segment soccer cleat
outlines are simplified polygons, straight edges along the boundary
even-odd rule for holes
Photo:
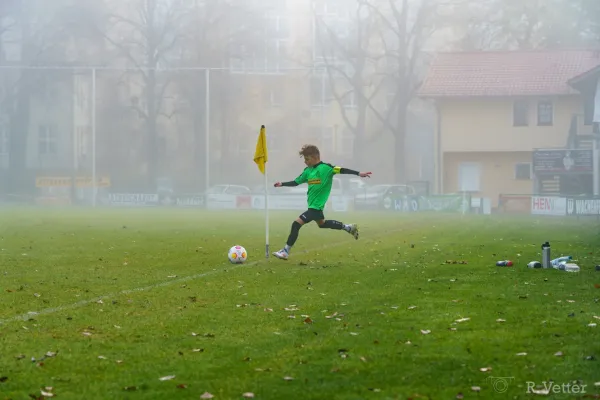
[[[358,225],[356,224],[351,224],[350,226],[350,230],[347,232],[350,233],[357,241],[359,237],[359,232]]]
[[[284,249],[279,250],[279,251],[272,253],[275,257],[283,260],[287,260],[289,255],[287,251]]]

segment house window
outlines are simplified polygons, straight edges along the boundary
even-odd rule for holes
[[[518,100],[513,103],[513,126],[517,127],[524,126],[528,126],[528,122],[529,106],[527,100]]]
[[[538,122],[538,126],[553,126],[553,105],[552,101],[548,100],[542,100],[538,102],[537,108]]]
[[[49,125],[40,125],[38,129],[38,149],[39,155],[53,155],[57,154],[57,138],[56,131],[54,127]]]
[[[515,164],[515,179],[518,180],[531,180],[532,178],[532,167],[531,163],[519,163]]]
[[[480,164],[476,163],[461,163],[459,166],[458,176],[459,174],[459,191],[470,192],[480,192],[481,168]]]

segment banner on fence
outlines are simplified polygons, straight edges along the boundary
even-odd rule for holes
[[[566,211],[567,215],[588,216],[600,216],[600,199],[587,199],[567,198],[566,201]]]
[[[540,196],[531,196],[531,215],[542,215],[561,216],[565,216],[567,211],[567,199],[562,197]]]
[[[130,194],[110,193],[108,199],[109,197],[109,204],[113,206],[133,206],[140,207],[159,206],[159,194]]]
[[[403,212],[423,212],[427,211],[444,212],[459,212],[457,213],[468,212],[470,209],[470,197],[461,195],[433,195],[429,196],[400,196],[393,200],[393,210]],[[384,201],[384,209],[392,209],[391,204],[389,208]]]
[[[188,195],[176,195],[174,203],[177,207],[200,207],[204,206],[204,195],[196,195],[190,194]]]
[[[36,177],[36,187],[40,188],[53,187],[69,187],[73,186],[73,177]],[[75,187],[79,188],[83,188],[85,187],[89,188],[93,187],[93,180],[91,176],[77,176],[75,179]],[[98,176],[96,179],[96,187],[101,188],[110,187],[111,183],[109,176]]]

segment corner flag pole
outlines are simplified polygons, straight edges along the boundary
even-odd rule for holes
[[[268,189],[268,176],[267,172],[268,154],[266,135],[266,130],[264,125],[262,125],[260,131],[258,138],[254,157],[254,161],[257,165],[260,172],[264,175],[265,195],[265,218],[266,240],[265,255],[268,260],[269,256],[269,212]]]
[[[268,169],[267,162],[265,164],[264,182],[265,190],[265,217],[266,241],[265,254],[267,260],[269,257],[269,205],[268,182],[267,174]]]

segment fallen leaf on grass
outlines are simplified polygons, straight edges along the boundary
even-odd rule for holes
[[[367,361],[365,357],[360,357],[360,360],[364,362],[368,362]]]
[[[242,394],[242,396],[245,398],[254,398],[254,394],[251,392],[247,392]]]
[[[273,312],[273,309],[271,308],[265,308],[264,311],[267,312]]]
[[[307,324],[312,324],[313,322],[313,320],[309,317],[307,317],[303,322]]]
[[[203,393],[200,397],[200,399],[207,400],[214,398],[214,397],[211,393],[207,392]]]
[[[184,389],[188,388],[187,387],[187,385],[185,384],[181,384],[177,385],[177,388]]]
[[[169,375],[171,376],[167,376],[161,377],[158,379],[161,381],[165,381],[174,379],[176,377],[173,375]]]

